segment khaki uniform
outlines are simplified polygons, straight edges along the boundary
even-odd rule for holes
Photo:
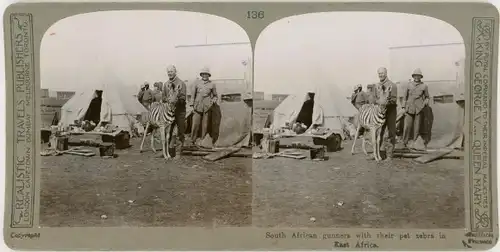
[[[138,94],[137,97],[139,102],[142,104],[143,94],[144,94],[144,90],[141,89]]]
[[[389,95],[388,103],[386,105],[386,119],[385,123],[382,127],[380,132],[382,139],[385,133],[386,127],[388,130],[388,137],[390,144],[390,148],[386,152],[388,157],[392,157],[393,152],[396,142],[396,130],[397,108],[397,85],[395,84],[387,78],[382,82],[376,83],[375,99],[377,104],[380,102],[381,92],[385,91],[391,85],[391,92]]]
[[[404,102],[403,107],[406,111],[405,116],[403,137],[405,146],[409,142],[410,138],[410,133],[413,127],[413,140],[417,140],[420,131],[420,127],[422,116],[422,110],[427,104],[429,100],[429,94],[427,85],[422,82],[416,83],[418,82],[411,81],[408,85],[408,87],[404,97]]]
[[[153,102],[159,102],[163,101],[163,95],[162,91],[158,90],[155,90],[153,95]]]
[[[195,142],[198,137],[198,134],[201,126],[201,140],[205,137],[208,132],[209,121],[208,120],[210,111],[214,103],[217,99],[216,85],[210,81],[197,80],[194,85],[194,89],[192,101],[193,101],[192,105],[194,110],[191,135],[193,143]]]
[[[360,109],[362,105],[367,104],[369,103],[369,99],[368,94],[367,94],[363,91],[361,91],[357,93],[353,93],[351,97],[351,102],[356,109]]]
[[[146,90],[145,89],[142,95],[142,102],[143,106],[149,109],[150,104],[153,102],[153,91],[149,89]]]
[[[169,95],[173,93],[177,94],[177,102],[175,112],[175,119],[174,123],[171,128],[171,135],[173,132],[174,126],[177,126],[177,131],[179,143],[176,149],[177,155],[175,156],[180,156],[182,146],[184,145],[185,122],[186,116],[186,84],[176,76],[173,80],[169,80],[164,83],[162,94],[162,99],[166,102]],[[168,144],[171,146],[171,143]]]

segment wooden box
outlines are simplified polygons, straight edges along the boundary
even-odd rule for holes
[[[50,141],[50,137],[52,133],[51,130],[47,129],[41,129],[41,139],[42,143],[48,143]]]
[[[279,142],[280,144],[279,140],[275,139],[270,139],[269,141],[268,139],[268,144],[269,142],[267,149],[268,147],[267,152],[270,153],[278,153],[279,151]]]
[[[106,143],[114,143],[116,149],[123,149],[128,148],[131,146],[130,143],[130,134],[127,132],[121,132],[114,136],[115,137],[108,135],[102,135],[102,141]]]
[[[69,138],[65,136],[61,137],[57,137],[53,136],[52,139],[51,143],[51,147],[54,148],[59,151],[64,151],[69,149]]]
[[[324,145],[323,147],[315,148],[310,149],[310,158],[313,159],[321,159],[321,160],[325,159],[325,156],[326,148]]]
[[[115,147],[113,143],[102,143],[100,147],[99,148],[99,152],[101,157],[106,156],[114,156],[114,151]]]
[[[254,134],[253,132],[253,142],[254,146],[260,146],[262,140],[264,136],[264,134],[263,133],[259,133],[255,132]]]
[[[326,151],[329,152],[333,152],[340,151],[341,149],[342,138],[341,137],[339,134],[332,134],[331,136],[326,139],[319,138],[313,137],[313,143],[316,145],[321,145],[326,146]]]

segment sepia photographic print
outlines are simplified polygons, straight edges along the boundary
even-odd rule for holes
[[[4,241],[9,248],[21,250],[214,250],[477,250],[494,248],[498,241],[496,131],[499,11],[490,3],[449,3],[275,2],[71,2],[38,0],[13,3],[4,12],[6,135]]]
[[[166,11],[114,11],[83,14],[61,20],[50,27],[42,39],[40,63],[41,87],[41,150],[40,225],[53,227],[100,226],[243,226],[251,225],[251,160],[240,157],[222,159],[220,153],[232,148],[243,148],[249,145],[251,121],[250,80],[251,49],[245,32],[236,24],[218,17],[197,13]],[[189,28],[181,27],[177,23],[190,23]]]
[[[464,105],[464,72],[465,46],[459,32],[448,23],[429,17],[400,13],[351,12],[340,13],[331,12],[300,15],[286,18],[273,23],[264,30],[257,41],[255,52],[255,92],[265,94],[261,106],[255,101],[254,122],[259,124],[271,143],[264,142],[257,152],[280,153],[276,158],[255,159],[253,165],[254,187],[253,224],[257,226],[276,227],[345,227],[380,228],[463,228],[465,219],[464,198]],[[375,143],[374,134],[382,134],[382,138]]]

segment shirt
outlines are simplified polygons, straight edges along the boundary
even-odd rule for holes
[[[153,91],[153,102],[161,102],[163,98],[163,96],[162,91],[158,90],[154,90],[156,91]]]
[[[410,114],[416,114],[420,113],[425,106],[429,99],[429,94],[427,85],[422,82],[418,82],[411,81],[408,85],[408,87],[405,94],[403,107],[406,108],[406,112]]]
[[[148,89],[146,90],[144,90],[142,98],[142,103],[152,103],[153,101],[153,94],[152,90]]]
[[[352,94],[351,99],[351,103],[358,109],[363,105],[368,103],[369,102],[369,98],[367,94],[363,91],[359,91],[361,92],[354,93]]]
[[[186,104],[186,84],[176,76],[173,80],[168,80],[168,81],[164,83],[162,94],[163,99],[165,102],[167,98],[170,94],[175,93],[177,94],[177,98],[178,100],[177,105],[181,106]]]
[[[395,84],[387,78],[385,80],[376,84],[375,98],[377,103],[379,103],[380,102],[381,92],[383,92],[390,86],[392,87],[390,92],[388,101],[387,105],[396,105],[397,103],[397,85]]]
[[[140,90],[137,96],[138,99],[141,104],[143,99],[144,90]]]
[[[217,96],[216,85],[210,81],[197,80],[194,85],[193,100],[192,98],[193,104],[193,109],[198,112],[204,113],[208,111],[212,106],[213,102],[217,100]]]

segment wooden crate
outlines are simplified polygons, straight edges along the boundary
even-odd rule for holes
[[[326,139],[319,138],[315,137],[313,137],[313,143],[316,145],[321,145],[326,146],[326,151],[329,152],[333,152],[340,151],[341,149],[342,138],[341,137],[339,134],[332,134],[331,136]]]
[[[107,143],[102,143],[99,148],[99,152],[101,157],[108,156],[112,157],[113,155],[114,157],[114,151],[115,147],[113,143],[111,143],[105,142]]]
[[[44,143],[48,143],[50,141],[51,131],[50,129],[41,129],[41,142]]]
[[[130,134],[127,132],[120,132],[120,133],[113,137],[114,136],[106,135],[102,135],[102,141],[106,143],[114,143],[116,149],[123,149],[128,148],[131,146],[130,143]]]
[[[264,137],[263,133],[258,132],[254,132],[253,135],[253,142],[254,146],[258,146],[260,145],[263,138]]]
[[[268,147],[267,152],[270,153],[278,153],[279,151],[279,145],[280,141],[276,139],[271,139],[270,138]]]
[[[69,149],[69,138],[65,136],[61,136],[63,137],[54,137],[55,139],[55,149],[59,151],[64,151]]]
[[[323,146],[318,148],[313,148],[309,150],[310,152],[310,158],[313,159],[324,159],[325,157],[326,148],[327,147]]]

